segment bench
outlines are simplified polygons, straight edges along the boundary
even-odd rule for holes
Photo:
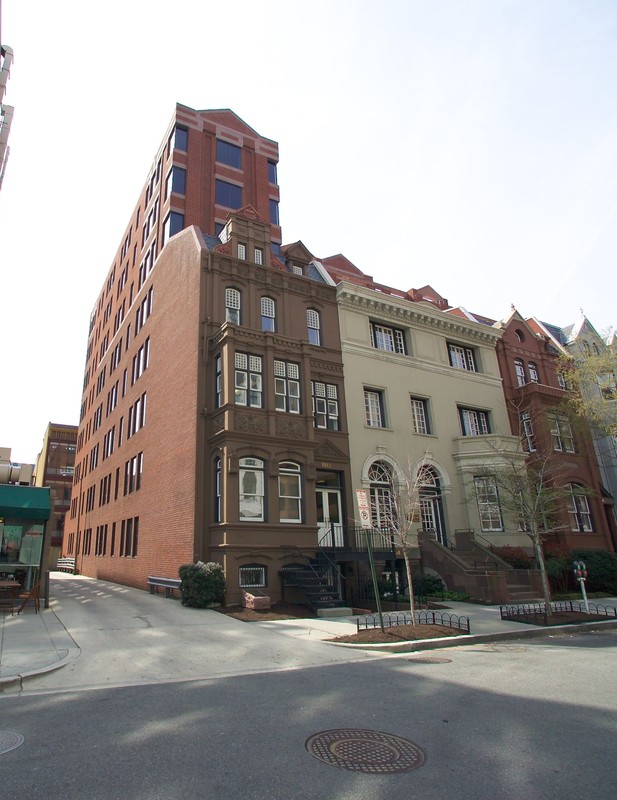
[[[76,564],[76,559],[71,557],[62,557],[57,559],[57,562],[55,568],[58,571],[74,573]]]
[[[181,580],[178,578],[167,578],[163,577],[149,576],[147,581],[151,594],[158,593],[158,588],[164,588],[166,597],[171,597],[174,589],[180,590],[181,586]]]

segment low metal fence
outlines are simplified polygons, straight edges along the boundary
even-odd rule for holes
[[[470,633],[470,626],[469,617],[430,610],[421,610],[414,613],[415,624],[423,625],[439,625],[456,629],[464,633]],[[411,611],[382,613],[383,626],[388,628],[412,624],[412,618]],[[370,614],[357,617],[357,628],[358,632],[362,630],[381,628],[380,614]]]
[[[520,603],[500,606],[500,613],[501,619],[512,619],[523,616],[546,616],[546,604],[542,602],[538,603]],[[587,609],[582,601],[565,600],[563,601],[551,601],[550,606],[553,613],[564,612],[576,612],[587,613]],[[613,606],[594,603],[588,603],[589,614],[611,618],[617,618],[617,607]]]

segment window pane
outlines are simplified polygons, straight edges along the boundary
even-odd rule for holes
[[[223,141],[217,139],[216,157],[216,161],[239,169],[241,168],[241,160],[242,152],[239,146]]]
[[[242,188],[238,186],[219,179],[216,179],[216,204],[235,209],[242,207]]]

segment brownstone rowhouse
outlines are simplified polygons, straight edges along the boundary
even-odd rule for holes
[[[241,584],[261,588],[275,600],[281,596],[280,570],[290,559],[289,547],[313,551],[324,534],[323,497],[337,498],[342,519],[352,512],[342,361],[335,289],[327,273],[301,242],[281,249],[276,178],[277,145],[262,138],[230,111],[196,112],[179,106],[94,310],[90,325],[74,485],[65,528],[64,554],[74,556],[80,573],[146,589],[148,575],[176,577],[179,565],[199,560],[215,560],[225,566],[228,602],[239,602]]]

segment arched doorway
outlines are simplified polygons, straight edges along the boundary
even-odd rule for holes
[[[423,531],[434,531],[436,539],[442,545],[447,546],[447,536],[444,521],[441,486],[439,475],[433,467],[424,466],[419,470],[417,479],[419,488],[421,522]]]

